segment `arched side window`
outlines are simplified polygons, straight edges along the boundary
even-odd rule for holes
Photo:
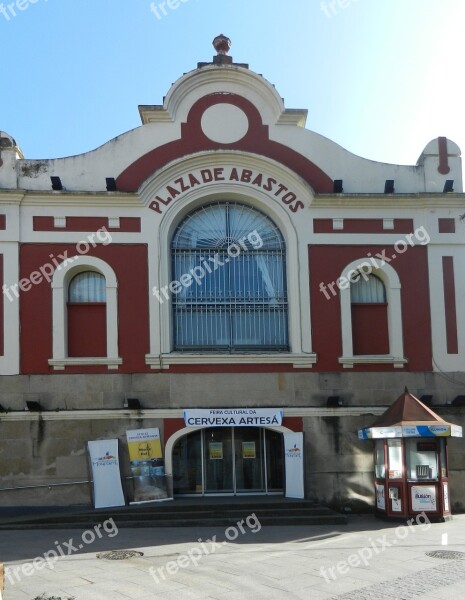
[[[64,370],[66,366],[87,365],[105,365],[110,369],[117,369],[123,360],[118,356],[118,328],[117,281],[115,273],[108,263],[96,257],[90,256],[75,256],[71,266],[65,263],[55,270],[52,281],[53,303],[53,357],[47,362],[56,370]]]
[[[403,355],[402,314],[401,305],[401,284],[395,269],[386,263],[382,268],[374,269],[371,263],[362,258],[347,265],[342,271],[340,281],[345,283],[340,285],[341,324],[342,330],[342,356],[338,359],[344,368],[351,368],[356,364],[391,364],[396,368],[402,368],[407,361]]]
[[[286,270],[286,251],[283,236],[274,223],[258,210],[237,202],[217,202],[197,209],[183,220],[175,232],[171,243],[173,280],[181,283],[172,298],[173,315],[174,349],[180,351],[244,352],[256,350],[267,351],[289,351]]]
[[[106,303],[106,290],[105,279],[103,275],[97,272],[91,271],[85,271],[76,275],[71,279],[68,290],[68,303]]]
[[[371,274],[366,274],[362,272],[361,277],[350,286],[351,296],[351,307],[353,350],[353,355],[384,355],[389,354],[388,305],[386,299],[386,292],[384,284],[379,278]]]
[[[74,276],[70,281],[68,288],[68,300],[67,304],[68,322],[68,357],[106,357],[106,292],[105,277],[100,273],[93,271],[84,271]]]
[[[351,295],[351,300],[352,304],[373,304],[386,303],[386,291],[383,282],[376,275],[360,273],[360,278],[350,285]]]

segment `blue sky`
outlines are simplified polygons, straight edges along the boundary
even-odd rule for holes
[[[61,157],[88,151],[139,125],[138,104],[161,104],[172,82],[195,67],[198,61],[210,61],[214,53],[211,42],[218,33],[228,34],[233,43],[231,54],[236,62],[247,62],[276,86],[289,108],[308,108],[307,127],[329,137],[352,152],[371,159],[413,165],[426,144],[433,138],[444,134],[465,149],[465,130],[463,85],[465,0],[332,0],[288,0],[179,0],[177,8],[159,9],[159,19],[150,9],[151,0],[6,0],[0,13],[0,35],[3,59],[0,84],[0,129],[14,136],[27,158]]]

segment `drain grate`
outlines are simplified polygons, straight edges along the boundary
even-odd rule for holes
[[[465,553],[463,552],[456,551],[440,550],[428,552],[425,554],[430,557],[442,559],[454,560],[461,559],[465,559]]]
[[[138,557],[143,556],[142,552],[137,551],[115,550],[117,551],[112,551],[100,553],[96,555],[98,559],[113,560],[125,560]]]

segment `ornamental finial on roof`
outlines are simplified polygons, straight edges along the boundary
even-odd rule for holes
[[[197,63],[197,68],[201,68],[212,65],[221,66],[233,66],[248,69],[249,65],[245,63],[233,63],[233,57],[228,55],[230,49],[232,44],[231,40],[222,33],[214,38],[212,43],[217,53],[213,58],[212,63],[201,62]]]
[[[218,35],[220,36],[215,37],[212,43],[218,55],[222,55],[224,56],[228,54],[231,47],[231,40],[223,34]]]

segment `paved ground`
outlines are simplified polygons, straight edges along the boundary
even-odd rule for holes
[[[175,600],[205,599],[214,600],[336,599],[341,600],[417,599],[429,600],[463,598],[465,586],[465,515],[458,515],[449,523],[407,525],[380,521],[372,517],[351,517],[347,526],[262,527],[251,515],[245,515],[243,524],[228,529],[186,528],[116,529],[110,520],[96,530],[0,531],[0,561],[7,564],[6,584],[3,600],[31,600],[42,594],[79,600],[150,600],[154,599]],[[97,553],[114,550],[137,550],[144,555],[120,560],[97,559]],[[426,556],[432,550],[464,553],[449,559]],[[46,552],[49,562],[43,560]]]

